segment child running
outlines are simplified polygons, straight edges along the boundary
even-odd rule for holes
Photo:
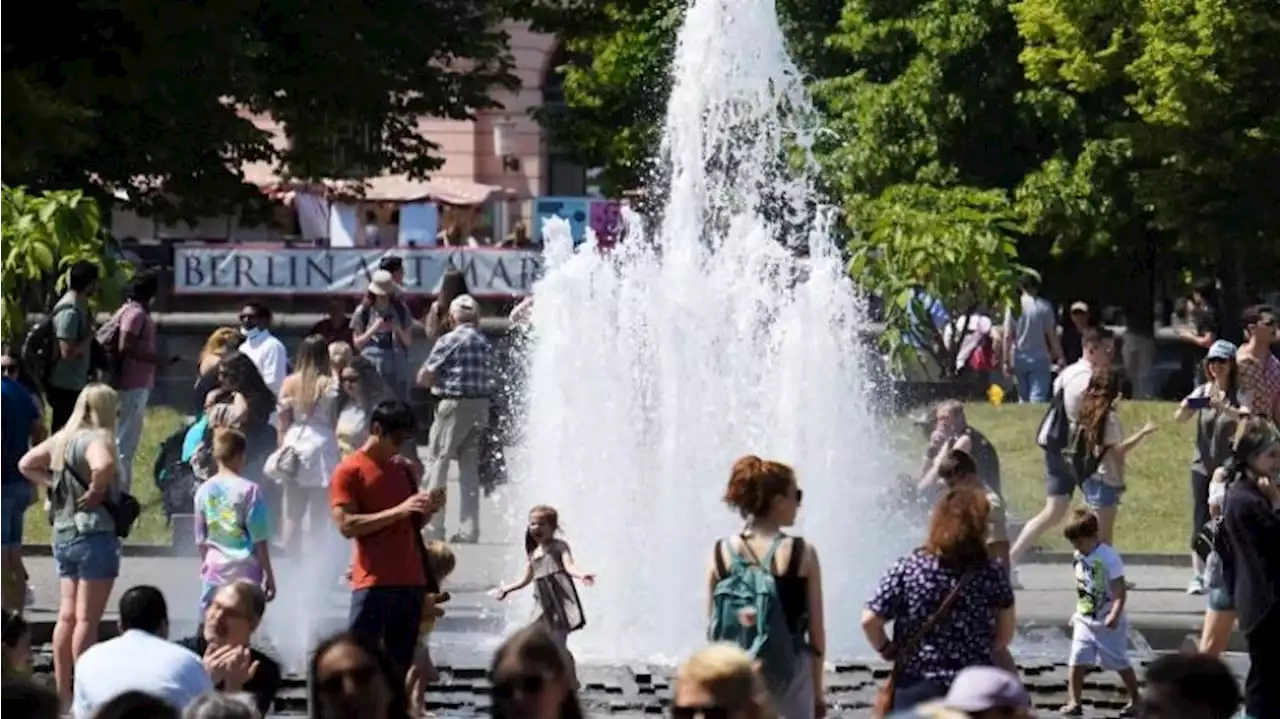
[[[512,585],[500,587],[494,596],[500,600],[534,582],[536,604],[534,616],[534,623],[542,623],[573,662],[567,646],[567,635],[585,626],[585,618],[573,579],[579,579],[587,586],[594,585],[594,575],[583,571],[575,565],[569,545],[556,537],[559,528],[557,511],[550,506],[538,505],[530,511],[525,543],[529,561],[521,579]]]
[[[245,435],[238,430],[222,428],[213,432],[212,451],[217,471],[200,485],[194,497],[196,542],[201,555],[201,576],[202,582],[201,617],[219,588],[239,578],[262,584],[268,600],[274,598],[276,587],[269,551],[270,528],[266,503],[257,484],[241,476],[245,462],[247,443]]]
[[[1087,665],[1098,665],[1104,670],[1117,671],[1129,696],[1129,703],[1121,709],[1121,716],[1133,716],[1140,698],[1138,680],[1127,655],[1128,621],[1124,613],[1127,596],[1123,563],[1117,551],[1099,538],[1100,530],[1097,516],[1087,509],[1077,509],[1064,529],[1064,535],[1075,549],[1074,564],[1077,587],[1077,610],[1072,619],[1073,630],[1069,662],[1068,703],[1059,710],[1062,715],[1077,716],[1082,713],[1081,701]]]

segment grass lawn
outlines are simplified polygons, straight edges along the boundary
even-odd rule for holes
[[[142,506],[142,514],[126,542],[130,544],[170,544],[172,534],[166,523],[159,493],[156,488],[153,473],[153,466],[160,444],[183,424],[184,415],[169,407],[149,407],[137,453],[133,461],[134,473],[132,491]],[[48,544],[50,540],[50,528],[41,501],[29,509],[25,517],[24,544]]]
[[[1182,554],[1189,552],[1191,509],[1188,468],[1194,445],[1195,432],[1194,423],[1174,424],[1172,417],[1177,405],[1166,402],[1122,402],[1119,411],[1127,437],[1150,419],[1159,425],[1159,431],[1145,440],[1129,457],[1126,474],[1127,489],[1117,518],[1116,543],[1121,550],[1129,552]],[[1002,489],[1011,511],[1024,522],[1040,510],[1044,503],[1042,450],[1034,443],[1034,435],[1046,406],[1005,404],[1000,406],[974,403],[967,407],[968,422],[985,434],[998,450],[1002,469]],[[1058,528],[1047,533],[1040,541],[1041,547],[1048,550],[1069,550]],[[1077,491],[1074,502],[1082,502]]]

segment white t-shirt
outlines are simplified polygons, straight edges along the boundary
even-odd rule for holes
[[[1077,600],[1076,617],[1089,622],[1104,622],[1110,611],[1115,598],[1111,591],[1111,582],[1124,577],[1124,565],[1118,552],[1108,544],[1100,543],[1088,554],[1083,554],[1077,551],[1074,556],[1074,566],[1077,589]]]
[[[1081,359],[1063,369],[1055,380],[1053,388],[1055,394],[1059,391],[1063,392],[1064,407],[1069,420],[1073,424],[1078,421],[1079,412],[1083,397],[1092,378],[1093,367],[1087,360]]]
[[[242,342],[238,350],[252,361],[259,371],[265,383],[275,395],[279,396],[284,380],[288,373],[288,353],[282,342],[269,332],[262,332]]]
[[[1125,487],[1125,480],[1124,473],[1125,465],[1123,456],[1118,452],[1117,448],[1124,440],[1123,427],[1114,408],[1108,411],[1103,433],[1102,445],[1110,449],[1104,454],[1098,468],[1098,474],[1106,484],[1117,487]]]
[[[76,719],[90,719],[103,704],[128,691],[140,691],[158,697],[180,711],[198,696],[213,690],[213,685],[200,657],[180,645],[140,630],[127,630],[118,637],[90,647],[75,663],[72,715]]]

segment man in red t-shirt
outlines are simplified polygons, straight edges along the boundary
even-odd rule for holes
[[[445,504],[444,491],[419,492],[412,464],[398,454],[400,446],[414,433],[414,417],[409,405],[400,401],[384,401],[375,407],[370,420],[371,434],[364,446],[344,459],[334,471],[330,484],[331,512],[341,534],[355,542],[351,581],[353,591],[349,617],[350,630],[382,644],[400,671],[406,672],[412,663],[427,583],[422,560],[420,526]]]

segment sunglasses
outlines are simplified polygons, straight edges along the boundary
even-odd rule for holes
[[[797,489],[796,488],[795,497],[797,504],[803,503],[803,498],[804,494],[803,490]]]
[[[354,384],[359,383],[361,377],[357,376],[347,375],[342,375],[340,379],[342,383]]]
[[[547,684],[547,677],[541,674],[527,674],[509,677],[498,678],[492,685],[492,695],[496,700],[508,701],[516,697],[532,697],[541,693]]]
[[[669,716],[673,719],[726,719],[729,715],[729,711],[723,707],[711,706],[677,706],[673,705],[669,710]]]

